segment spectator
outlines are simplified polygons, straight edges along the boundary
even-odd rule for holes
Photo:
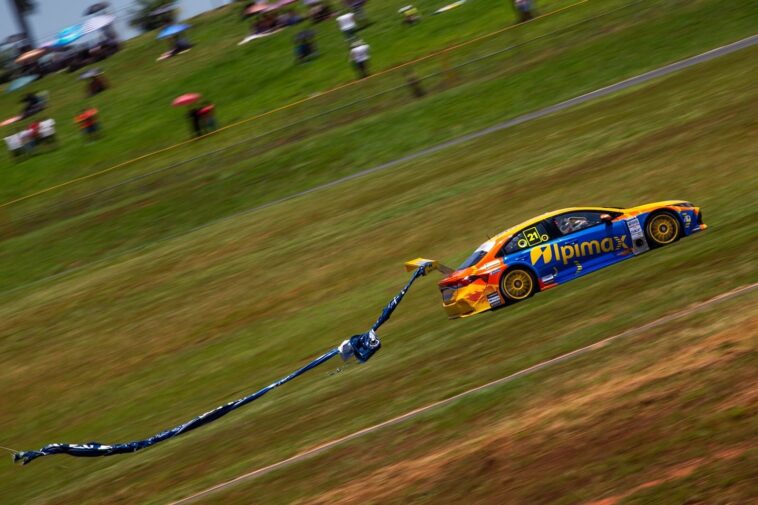
[[[29,137],[31,141],[33,146],[36,146],[40,139],[40,121],[33,121],[29,126],[27,130],[29,133]]]
[[[519,23],[528,21],[534,18],[534,14],[533,9],[532,0],[514,0],[514,6],[517,12],[518,16],[518,21]]]
[[[415,24],[420,21],[420,15],[418,9],[412,5],[408,5],[403,7],[398,11],[403,15],[403,23],[409,25]]]
[[[351,44],[350,57],[350,61],[352,61],[360,80],[370,75],[368,66],[370,58],[369,49],[370,51],[370,46],[361,40],[357,40]]]
[[[210,133],[216,130],[217,126],[215,115],[215,105],[207,101],[206,100],[198,110],[197,113],[200,130],[203,135]]]
[[[56,140],[55,119],[49,118],[39,122],[39,135],[41,142],[51,143],[55,144]]]
[[[356,20],[362,23],[366,20],[364,8],[366,0],[344,0],[344,2],[354,15]]]
[[[88,85],[88,95],[91,97],[96,95],[104,91],[109,87],[106,80],[102,74],[92,76],[90,79]]]
[[[35,114],[39,112],[45,108],[45,102],[43,98],[40,94],[36,93],[29,93],[22,99],[22,103],[26,104],[22,112],[22,117],[26,118]]]
[[[313,23],[319,23],[331,17],[332,11],[330,4],[323,0],[304,0],[308,9],[309,15]]]
[[[96,138],[99,136],[100,127],[97,115],[98,115],[98,110],[93,108],[89,109],[83,109],[79,115],[75,117],[75,120],[78,124],[83,135],[89,140]]]
[[[315,32],[310,29],[303,29],[295,37],[295,50],[296,62],[301,63],[308,61],[317,55],[315,40]]]
[[[200,108],[196,107],[189,108],[188,115],[193,135],[197,137],[202,136],[203,132],[201,121],[200,113]]]
[[[294,10],[289,9],[280,13],[277,19],[277,25],[282,28],[294,25],[300,23],[302,19]]]
[[[8,136],[4,138],[8,149],[11,154],[14,158],[18,158],[24,154],[24,144],[21,137],[21,133],[15,133],[15,134]]]
[[[28,128],[23,130],[18,134],[21,142],[25,151],[29,152],[33,151],[36,146],[36,132],[34,128],[35,124],[34,123]]]
[[[186,51],[190,50],[193,46],[186,37],[182,33],[172,37],[173,43],[173,47],[170,52],[170,56],[175,56]]]
[[[335,18],[343,34],[348,41],[352,40],[356,33],[358,28],[357,24],[355,20],[355,15],[351,12],[347,12]]]
[[[258,18],[254,21],[251,32],[258,35],[271,32],[277,28],[277,17],[272,13],[264,13],[257,17]]]

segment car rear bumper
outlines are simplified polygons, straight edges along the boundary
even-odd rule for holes
[[[446,294],[442,289],[443,299],[443,307],[449,319],[454,319],[468,317],[483,312],[487,311],[502,305],[502,300],[496,289],[486,285],[484,286],[473,284],[459,289],[446,288],[452,291]]]

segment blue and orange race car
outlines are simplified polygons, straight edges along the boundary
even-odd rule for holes
[[[431,261],[432,269],[438,269],[446,276],[439,284],[445,310],[450,318],[466,317],[527,299],[539,291],[543,291],[655,248],[673,243],[680,238],[705,229],[700,209],[689,202],[675,200],[654,203],[631,208],[599,207],[569,208],[543,214],[502,232],[483,244],[455,270],[440,264],[436,261],[419,258],[406,263],[409,270]]]

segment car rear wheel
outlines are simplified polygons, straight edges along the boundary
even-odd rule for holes
[[[659,212],[651,216],[648,220],[645,227],[645,235],[650,245],[654,247],[658,247],[670,244],[679,239],[681,230],[681,226],[676,216],[668,212]]]
[[[500,283],[501,292],[508,302],[515,302],[523,300],[533,296],[536,291],[536,283],[532,274],[526,270],[519,268],[514,268],[505,272],[501,278]]]

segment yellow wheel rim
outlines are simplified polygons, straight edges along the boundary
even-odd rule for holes
[[[531,293],[533,289],[533,281],[531,276],[526,272],[522,270],[514,270],[507,273],[503,283],[505,294],[510,298],[516,300],[521,300],[527,298]]]
[[[648,226],[649,233],[657,243],[663,245],[671,243],[676,240],[679,232],[679,224],[676,218],[666,214],[663,214],[653,217]]]

